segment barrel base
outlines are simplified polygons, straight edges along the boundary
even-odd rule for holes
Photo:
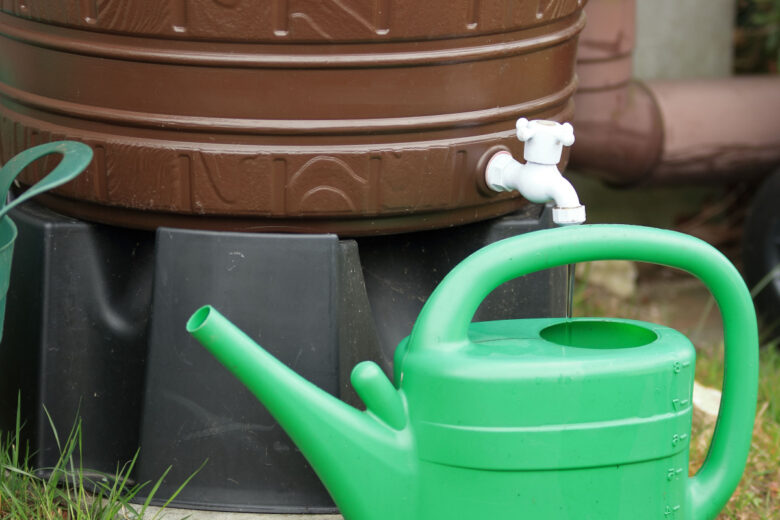
[[[410,213],[387,216],[364,217],[274,218],[245,215],[206,215],[149,211],[79,201],[45,193],[38,198],[52,210],[77,218],[109,225],[139,229],[153,230],[159,227],[171,227],[187,229],[219,231],[233,231],[259,233],[333,233],[348,237],[382,235],[430,230],[468,224],[495,218],[520,210],[527,202],[522,197],[506,198],[487,205],[454,208],[446,211]]]

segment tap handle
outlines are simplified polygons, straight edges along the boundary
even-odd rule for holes
[[[574,132],[571,123],[559,123],[555,121],[543,120],[528,120],[524,118],[519,118],[516,124],[516,131],[518,139],[525,143],[524,152],[525,161],[541,164],[556,164],[560,162],[563,146],[571,146],[574,142]]]

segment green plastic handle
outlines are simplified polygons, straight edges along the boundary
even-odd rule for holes
[[[25,150],[11,158],[0,170],[0,207],[4,206],[8,191],[14,180],[25,168],[35,161],[47,155],[56,153],[63,156],[55,168],[44,178],[22,195],[25,200],[42,192],[63,184],[73,179],[87,167],[92,159],[93,153],[92,149],[85,144],[74,141],[57,141],[39,145]],[[23,200],[18,199],[3,210],[3,213]]]
[[[469,325],[478,307],[488,294],[504,282],[536,271],[578,262],[621,259],[654,263],[681,269],[699,278],[711,291],[720,309],[724,324],[725,362],[722,399],[714,435],[705,463],[688,484],[688,509],[694,520],[712,520],[726,503],[738,484],[744,469],[750,447],[757,400],[758,370],[758,332],[755,312],[750,294],[737,270],[719,251],[703,241],[677,232],[628,225],[583,225],[539,231],[504,240],[481,249],[459,264],[440,284],[426,303],[414,327],[409,343],[409,350],[453,350],[467,345]]]

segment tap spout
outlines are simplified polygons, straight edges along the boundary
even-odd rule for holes
[[[513,158],[509,152],[501,151],[493,155],[488,162],[486,169],[486,183],[493,191],[517,191],[524,197],[532,202],[539,203],[554,202],[553,215],[554,222],[559,225],[578,224],[585,222],[585,208],[580,202],[577,192],[569,181],[561,175],[556,166],[529,162],[521,163]]]

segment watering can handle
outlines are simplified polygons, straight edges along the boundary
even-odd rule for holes
[[[415,325],[409,342],[410,348],[446,351],[460,348],[468,344],[468,327],[477,309],[486,296],[504,282],[540,270],[585,261],[621,259],[648,262],[678,268],[696,276],[709,288],[719,306],[724,321],[725,363],[722,398],[715,432],[705,463],[688,483],[688,512],[694,520],[709,520],[715,517],[731,496],[742,475],[750,446],[757,399],[758,364],[758,336],[755,312],[750,294],[737,270],[721,253],[703,241],[677,232],[627,225],[583,225],[539,231],[503,240],[477,251],[456,267],[440,284],[424,306]]]
[[[39,145],[25,150],[11,158],[0,170],[0,183],[8,183],[0,187],[1,198],[0,203],[1,208],[5,203],[5,198],[14,179],[28,166],[38,159],[50,154],[61,154],[62,158],[51,174],[61,171],[66,173],[63,177],[63,182],[81,173],[89,164],[93,156],[92,148],[82,143],[74,141],[57,141]]]

